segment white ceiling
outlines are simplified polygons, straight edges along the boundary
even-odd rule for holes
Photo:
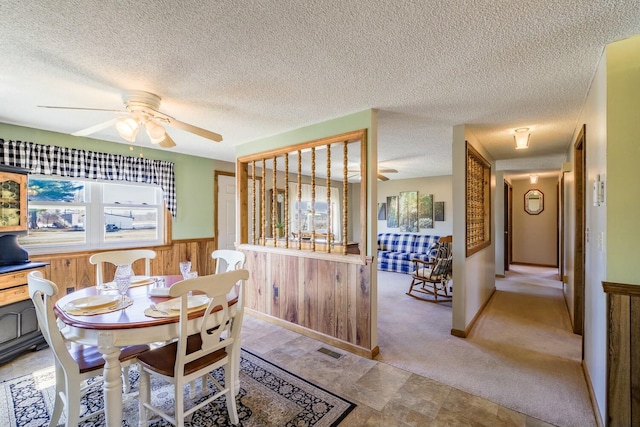
[[[636,0],[511,1],[421,0],[328,0],[316,1],[238,0],[231,2],[203,0],[182,1],[154,0],[120,1],[87,0],[45,1],[3,0],[0,5],[0,122],[66,133],[71,133],[113,118],[115,113],[37,108],[43,105],[122,109],[121,92],[126,89],[146,90],[162,97],[160,110],[182,121],[223,134],[224,141],[218,144],[179,130],[168,129],[180,152],[230,161],[235,160],[235,145],[371,108],[379,109],[379,160],[382,166],[399,169],[390,179],[451,174],[452,126],[466,123],[498,162],[498,169],[513,171],[560,169],[598,62],[607,43],[640,33],[640,13]],[[529,150],[514,150],[512,129],[529,126],[533,131]],[[99,139],[123,142],[111,128],[91,136]]]

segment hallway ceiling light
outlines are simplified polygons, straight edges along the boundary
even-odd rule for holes
[[[529,128],[519,128],[514,131],[515,132],[514,137],[516,144],[516,149],[523,149],[528,148],[529,142],[530,137]]]
[[[533,174],[535,175],[530,175],[530,183],[532,184],[536,184],[538,181],[538,175],[537,175]]]

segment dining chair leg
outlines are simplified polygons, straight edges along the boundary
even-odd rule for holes
[[[225,380],[225,388],[229,389],[226,395],[226,401],[228,413],[231,424],[237,425],[239,421],[238,416],[236,404],[236,397],[234,391],[235,387],[233,386],[234,380],[234,365],[233,358],[231,358],[230,362],[231,363],[224,368]]]
[[[185,418],[184,413],[184,384],[179,381],[177,381],[175,385],[175,400],[174,404],[175,408],[175,413],[176,427],[184,427],[184,422]]]
[[[139,392],[138,396],[139,402],[139,427],[146,427],[148,420],[148,411],[145,406],[145,404],[150,404],[150,377],[148,372],[141,368],[139,378]]]
[[[67,420],[65,425],[68,427],[75,427],[79,425],[80,419],[80,401],[81,399],[80,384],[74,384],[70,386],[67,382],[66,387],[66,414]]]
[[[65,383],[64,373],[60,366],[56,363],[55,369],[56,385],[56,394],[54,402],[54,406],[53,411],[50,418],[49,427],[56,427],[61,416],[64,408],[64,402],[61,393],[67,394],[65,390],[64,391]]]

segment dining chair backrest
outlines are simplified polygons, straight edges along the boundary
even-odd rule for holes
[[[96,265],[96,286],[110,280],[105,280],[105,263],[109,263],[114,265],[131,264],[138,260],[143,259],[145,267],[144,274],[148,276],[151,274],[151,269],[150,260],[156,258],[156,252],[149,249],[136,249],[132,250],[122,250],[96,253],[89,258],[89,262],[94,265]]]
[[[244,268],[245,260],[245,254],[241,251],[225,249],[218,249],[220,250],[213,251],[211,255],[212,259],[216,260],[216,266],[215,273],[218,274],[222,272],[226,272],[230,271]],[[220,262],[224,260],[224,263]]]
[[[181,304],[178,346],[176,357],[175,370],[176,374],[184,371],[184,366],[191,361],[202,358],[222,348],[228,347],[233,344],[239,331],[233,330],[227,299],[227,295],[237,282],[246,280],[249,276],[249,271],[241,269],[228,272],[189,279],[179,282],[170,287],[169,293],[171,297],[181,297]],[[210,301],[202,317],[198,318],[195,330],[188,328],[188,297],[190,293],[204,293],[209,297]],[[196,350],[192,348],[187,349],[187,338],[196,334],[200,336],[200,347]],[[220,305],[220,310],[214,311],[212,310]],[[239,329],[236,322],[233,329]],[[235,316],[243,316],[240,312]],[[224,333],[225,339],[220,340]]]
[[[55,359],[65,370],[74,371],[80,370],[68,351],[64,339],[57,323],[57,318],[53,310],[53,299],[58,293],[58,288],[56,284],[42,277],[41,271],[34,271],[29,273],[27,277],[29,294],[34,304],[37,318],[41,331],[46,341],[53,352]]]

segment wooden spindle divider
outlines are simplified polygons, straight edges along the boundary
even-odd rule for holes
[[[315,189],[315,180],[316,158],[315,147],[311,147],[311,210],[311,249],[314,253],[316,249],[316,241],[315,214],[315,202],[316,198]]]
[[[343,148],[343,249],[342,247],[343,254],[347,254],[347,248],[348,240],[347,236],[348,220],[348,141],[344,141]]]
[[[302,225],[301,213],[302,185],[302,151],[298,150],[297,181],[297,230],[298,234],[297,245],[297,249],[300,250],[302,246],[302,235],[301,231]]]
[[[327,189],[327,223],[326,252],[329,253],[331,252],[332,241],[331,237],[332,231],[332,220],[331,197],[331,145],[327,143],[327,159],[326,163],[327,171],[326,185]]]

